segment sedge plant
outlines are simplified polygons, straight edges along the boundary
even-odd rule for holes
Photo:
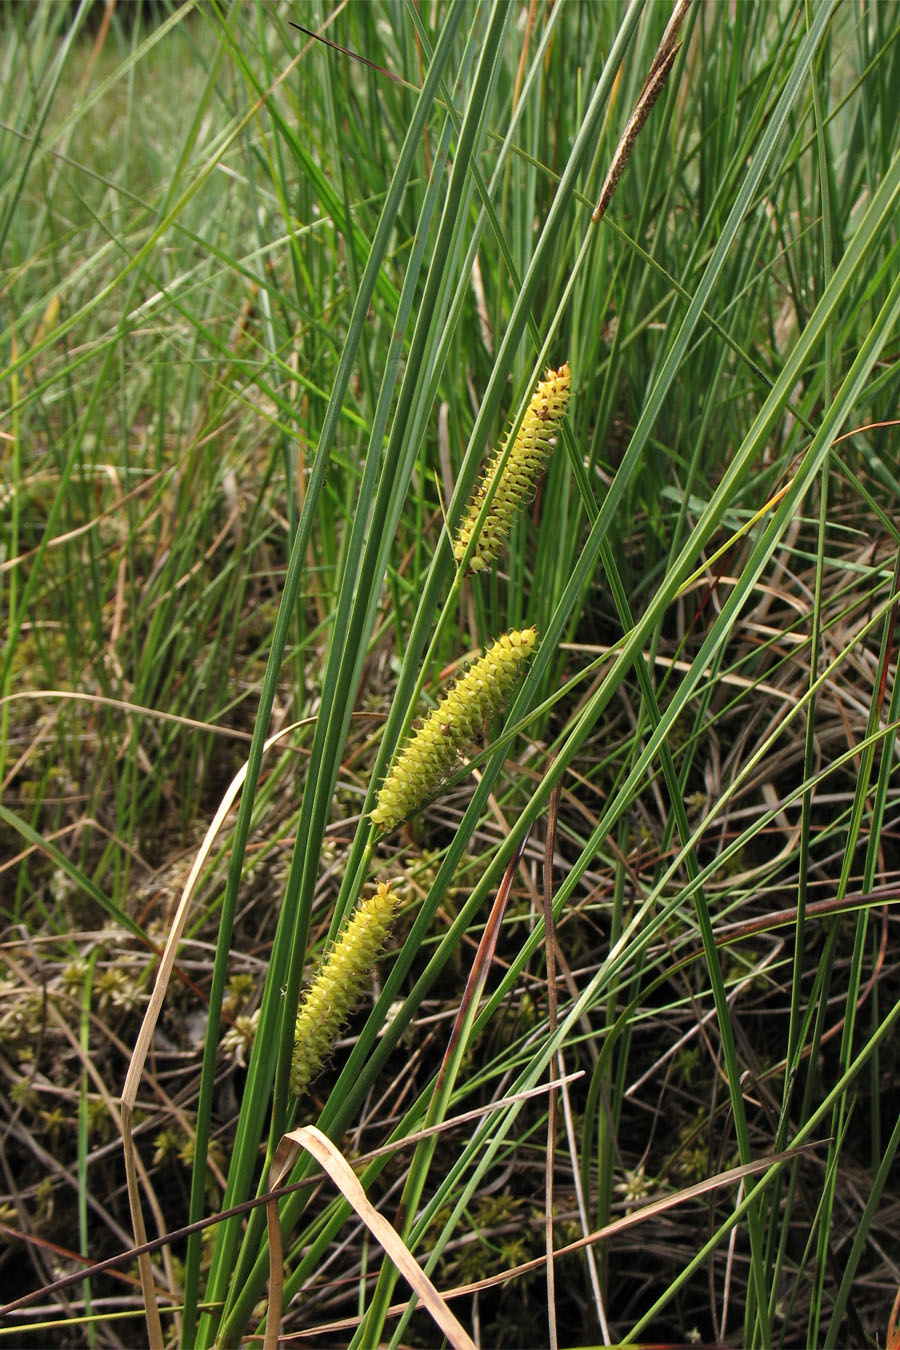
[[[243,787],[198,875],[133,1133],[147,1225],[156,1342],[233,1345],[260,1324],[269,1266],[261,1199],[270,1158],[286,1129],[310,1121],[359,1158],[360,1181],[401,1232],[439,1289],[495,1279],[479,1305],[483,1342],[683,1340],[836,1346],[886,1336],[891,1303],[890,1213],[897,1200],[889,1073],[899,1000],[891,944],[895,804],[896,402],[898,136],[895,4],[687,7],[663,85],[600,219],[594,211],[653,73],[670,5],[350,5],[303,20],[282,4],[170,6],[154,26],[117,5],[104,18],[41,0],[3,15],[0,99],[7,155],[0,207],[5,283],[0,355],[7,397],[0,433],[0,727],[3,939],[0,1026],[6,1119],[4,1221],[28,1238],[30,1297],[55,1282],[50,1243],[77,1223],[82,1256],[129,1255],[117,1137],[122,1045],[134,1044],[188,861],[235,774]],[[333,1340],[428,1341],[414,1311],[388,1316],[394,1280],[304,1160],[281,1203],[285,1334],[357,1318]],[[87,1264],[43,1331],[103,1344],[136,1303]],[[517,667],[498,699],[448,721],[460,688],[498,641]],[[506,888],[495,963],[465,1007],[465,975],[493,897]],[[347,974],[337,953],[371,900],[392,898],[393,919]],[[552,908],[561,961],[555,1021],[544,999],[543,900]],[[559,1066],[576,1077],[552,1142],[541,1088]],[[549,1309],[535,1260],[577,1239]],[[548,1239],[541,1173],[551,1171],[562,1219]],[[330,971],[347,998],[327,1027],[322,981]],[[513,502],[503,494],[520,434],[529,448]],[[545,859],[546,818],[559,788],[555,850]],[[178,1257],[167,1234],[205,1222]],[[13,1338],[30,1309],[4,1310]],[[457,1014],[461,1037],[438,1079]]]

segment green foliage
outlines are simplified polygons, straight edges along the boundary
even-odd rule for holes
[[[534,1271],[508,1286],[530,1314],[514,1335],[546,1346],[553,1315],[563,1344],[695,1337],[750,1346],[883,1344],[890,1302],[898,976],[888,937],[896,876],[896,502],[900,15],[896,2],[691,6],[671,72],[601,221],[591,213],[670,16],[654,3],[308,5],[301,16],[281,1],[115,10],[40,1],[0,13],[3,421],[0,425],[0,834],[4,954],[0,1022],[10,1176],[0,1206],[22,1228],[98,1257],[121,1252],[128,1221],[113,1114],[170,924],[202,837],[235,774],[246,772],[237,804],[205,858],[139,1095],[144,1198],[166,1232],[253,1199],[297,1106],[288,1081],[304,970],[331,946],[370,883],[397,876],[393,950],[370,973],[302,1113],[349,1153],[374,1199],[414,1198],[396,1224],[440,1284],[504,1270],[543,1249],[545,1174],[553,1176],[557,1246],[730,1167],[766,1159],[763,1170],[650,1216],[559,1262],[554,1308]],[[355,1343],[405,1342],[408,1316],[385,1320],[388,1277],[334,1192],[309,1181],[282,1200],[285,1332],[362,1315]],[[265,1212],[256,1207],[154,1256],[154,1279],[184,1311],[166,1327],[185,1345],[235,1344],[258,1324],[269,1271]],[[572,387],[556,450],[526,510],[503,509],[504,541],[464,577],[453,555],[490,450],[526,426],[537,380],[567,360]],[[499,633],[533,630],[541,642],[500,705],[484,706],[422,795],[384,816],[379,787],[402,760],[423,707],[438,740],[449,678]],[[477,1008],[463,994],[488,910],[508,869],[512,891]],[[112,1342],[90,1299],[134,1299],[93,1272],[81,1292],[94,1344]],[[524,1095],[577,1070],[552,1142],[545,1094]],[[501,1343],[505,1295],[479,1294],[483,1333]],[[557,1013],[550,1015],[544,889],[554,908]],[[52,1249],[30,1244],[29,1288],[52,1282]],[[463,1126],[409,1146],[423,1124],[478,1110]],[[785,1162],[770,1155],[808,1143],[813,1153]]]

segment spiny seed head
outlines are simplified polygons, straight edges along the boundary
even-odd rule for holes
[[[504,467],[501,467],[509,440],[508,435],[488,464],[470,501],[453,541],[453,549],[457,564],[461,563],[474,533],[483,504],[495,481],[497,486],[468,564],[469,571],[483,571],[499,553],[508,535],[515,515],[532,493],[548,457],[557,443],[557,430],[565,415],[569,398],[571,381],[569,364],[565,363],[557,370],[549,370],[537,386]]]
[[[305,993],[296,1020],[290,1086],[295,1095],[300,1096],[331,1053],[341,1028],[361,993],[386,940],[398,902],[389,883],[379,883],[374,895],[361,901],[329,952],[321,963]]]
[[[370,815],[374,825],[385,831],[393,829],[435,794],[456,766],[460,755],[471,746],[479,732],[502,707],[523,663],[533,651],[537,638],[536,629],[512,630],[495,641],[482,657],[475,661],[444,696],[396,756],[377,796],[377,805]]]

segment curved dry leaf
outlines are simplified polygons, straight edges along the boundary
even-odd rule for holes
[[[476,1350],[475,1344],[411,1253],[394,1227],[371,1204],[358,1178],[334,1143],[317,1126],[300,1127],[284,1135],[278,1146],[269,1174],[269,1185],[274,1191],[292,1168],[301,1150],[308,1151],[331,1179],[360,1219],[364,1222],[387,1256],[412,1288],[454,1350]],[[271,1271],[269,1308],[267,1315],[265,1350],[272,1350],[277,1346],[281,1304],[281,1238],[277,1201],[272,1200],[267,1207],[269,1226]]]

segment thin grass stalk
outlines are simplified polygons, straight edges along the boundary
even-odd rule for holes
[[[877,745],[870,737],[880,723],[880,707],[874,700],[870,706],[866,740],[860,752],[860,761],[837,892],[839,898],[847,893],[854,858],[862,825]],[[826,1218],[819,1230],[816,1290],[811,1305],[809,1334],[817,1334],[828,1258],[831,1226],[831,1209],[834,1203],[834,1187],[837,1170],[837,1144],[832,1144],[830,1155],[830,1183],[823,1188],[822,1203]],[[852,951],[849,985],[846,996],[840,1055],[841,1062],[845,1064],[851,1051],[864,933],[865,929],[858,919]],[[828,947],[829,958],[823,962],[823,985],[820,997],[823,1017],[829,994],[833,955],[837,947],[838,925],[832,922]],[[842,1099],[836,1105],[832,1131],[832,1139],[842,1139],[845,1131],[844,1118],[846,1104]],[[889,613],[886,617],[878,675],[884,670],[890,648],[889,634],[891,626]],[[866,868],[868,874],[871,868],[871,852],[867,850]],[[870,847],[873,835],[870,830],[869,839]]]
[[[549,1350],[558,1350],[559,1339],[556,1312],[556,1292],[554,1248],[554,1171],[556,1163],[558,1116],[557,1088],[551,1086],[548,1101],[547,1142],[547,1160],[545,1178],[544,1209],[546,1264],[546,1291]],[[542,898],[542,908],[545,931],[545,964],[547,995],[547,1019],[550,1032],[554,1031],[558,1022],[556,935],[552,911],[554,864],[559,803],[559,792],[551,797],[544,851]],[[557,1077],[562,1077],[564,1066],[561,1053],[552,1064]],[[582,1187],[582,1197],[585,1201],[589,1191]]]
[[[584,1182],[590,1182],[590,1159],[595,1157],[596,1167],[594,1220],[597,1227],[603,1227],[610,1220],[613,1194],[613,1179],[621,1101],[615,1092],[612,1077],[613,1066],[611,1049],[615,1043],[611,1029],[616,1025],[616,1011],[621,995],[616,983],[611,982],[606,1001],[605,1020],[607,1031],[604,1049],[609,1048],[610,1053],[600,1055],[591,1081],[590,1114],[591,1127],[596,1121],[596,1141],[588,1146],[594,1128],[584,1131],[582,1169],[582,1188],[589,1194]],[[619,827],[619,858],[614,879],[610,929],[610,947],[615,946],[622,937],[625,870],[623,859],[626,855],[625,840],[628,830],[627,823],[621,821]],[[607,1288],[608,1266],[608,1251],[604,1247],[599,1255],[603,1290]],[[620,1064],[624,1059],[624,1045],[619,1056]]]
[[[844,1333],[843,1320],[853,1285],[876,1219],[886,1184],[900,1145],[900,1118],[898,1118],[886,1146],[885,1151],[874,1174],[849,1252],[843,1261],[843,1271],[834,1299],[831,1315],[822,1344],[824,1350],[836,1350]],[[877,1049],[872,1056],[877,1059]]]
[[[81,1012],[79,1032],[79,1040],[83,1063],[78,1104],[77,1178],[78,1182],[78,1224],[79,1250],[86,1253],[90,1247],[88,1220],[88,1105],[89,1079],[87,1064],[90,1055],[90,1017],[94,972],[97,955],[96,949],[88,956],[81,993]],[[92,1317],[92,1299],[90,1278],[86,1276],[81,1288],[86,1317]],[[96,1328],[90,1321],[87,1326],[87,1340],[91,1350],[96,1342]]]
[[[896,737],[890,735],[883,746],[873,809],[873,834],[868,850],[867,867],[873,886],[879,860],[876,844],[880,844],[886,816]],[[872,1169],[881,1154],[881,1068],[877,1052],[872,1061]],[[896,632],[897,610],[896,604],[891,612],[886,658],[882,668],[884,682],[887,678],[891,652],[896,653]],[[900,681],[894,679],[887,716],[888,725],[894,725],[900,715]],[[893,588],[896,593],[900,587],[900,556],[895,566]],[[877,1018],[877,985],[873,990],[872,1015]],[[883,698],[884,683],[878,691]]]
[[[10,382],[11,401],[13,406],[12,419],[11,445],[8,452],[9,466],[7,471],[12,495],[10,506],[9,539],[9,553],[14,560],[19,554],[19,541],[22,465],[21,429],[18,392],[19,378],[18,373],[13,373]],[[0,783],[5,783],[9,735],[9,700],[12,678],[12,664],[9,658],[0,672]],[[13,634],[21,630],[18,601],[18,569],[13,567],[6,585],[8,625]],[[17,340],[13,337],[12,349],[15,356]],[[10,656],[14,643],[10,641]]]
[[[836,1173],[852,1116],[851,1111],[844,1121],[842,1133],[836,1141],[832,1141],[824,1167],[821,1187],[816,1190],[812,1198],[814,1204],[807,1201],[805,1208],[807,1215],[807,1231],[799,1264],[800,1269],[807,1269],[822,1245],[822,1230],[828,1226],[829,1195],[833,1193]],[[821,1301],[824,1290],[818,1279],[811,1280],[812,1287],[807,1322],[808,1327],[814,1321],[820,1320],[822,1315]],[[800,1283],[796,1282],[791,1292],[787,1310],[789,1317],[793,1317],[800,1290]],[[826,1256],[833,1282],[837,1284],[840,1278],[833,1254],[829,1251]],[[853,1343],[862,1342],[866,1337],[859,1324],[853,1326],[854,1334]],[[833,1114],[837,1112],[840,1104],[836,1102]]]
[[[798,865],[797,914],[795,926],[790,1006],[780,1127],[776,1134],[775,1148],[782,1147],[787,1133],[802,1040],[800,1021],[803,991],[806,915],[810,853],[811,849],[813,792],[809,790],[803,794],[801,801],[801,840]],[[821,621],[830,454],[825,457],[819,487],[819,511],[814,602],[811,616],[809,693],[804,740],[803,777],[808,782],[812,781],[815,759],[815,717],[819,663],[822,657]],[[772,1274],[772,1291],[769,1308],[770,1325],[775,1314],[776,1297],[791,1225],[779,1221],[780,1179],[770,1200],[769,1252],[776,1246],[774,1257],[769,1255],[767,1265]],[[798,1180],[796,1164],[789,1171],[789,1200],[792,1196]],[[787,1204],[787,1214],[792,1213],[792,1204]]]
[[[863,890],[872,890],[878,866],[888,781],[893,765],[892,745],[896,734],[889,730],[882,745],[880,770],[869,821],[863,872]],[[829,1162],[833,1163],[822,1197],[825,1219],[819,1231],[816,1295],[813,1300],[814,1319],[809,1326],[817,1344],[826,1280],[831,1274],[831,1212],[834,1204],[840,1146],[836,1141],[831,1147]],[[850,959],[839,1059],[844,1067],[849,1063],[854,1042],[868,915],[863,912],[858,915]],[[869,793],[876,746],[872,741],[861,757],[853,808],[838,890],[838,899],[846,893],[852,860],[856,854],[865,806]],[[870,737],[883,721],[883,693],[888,676],[888,666],[895,652],[896,605],[886,613],[873,699],[870,705],[866,734]],[[843,1140],[847,1126],[848,1103],[843,1099],[837,1104],[831,1132],[834,1141]],[[890,705],[894,717],[900,704],[899,682],[895,680]],[[900,579],[900,560],[899,556],[894,576],[894,591]],[[828,998],[825,987],[823,1002]]]

